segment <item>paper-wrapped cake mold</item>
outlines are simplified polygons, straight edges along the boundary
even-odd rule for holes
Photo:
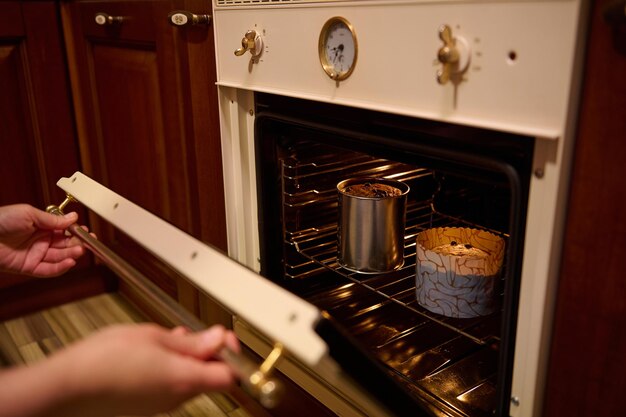
[[[498,284],[505,251],[505,242],[503,238],[487,231],[471,228],[444,227],[429,229],[417,234],[416,241],[416,295],[419,305],[432,312],[450,317],[466,318],[489,315],[498,308],[497,298]]]

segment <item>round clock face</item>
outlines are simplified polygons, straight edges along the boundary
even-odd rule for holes
[[[339,81],[346,79],[350,76],[354,68],[356,62],[358,50],[356,36],[350,23],[345,19],[341,17],[334,17],[327,21],[321,31],[319,41],[319,55],[320,61],[324,70],[331,79]]]

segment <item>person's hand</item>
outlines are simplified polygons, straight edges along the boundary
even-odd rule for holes
[[[57,216],[38,209],[27,204],[18,204],[0,207],[0,270],[42,277],[48,277],[60,275],[76,265],[76,259],[83,255],[84,248],[78,239],[65,236],[64,229],[77,221],[78,217],[77,213],[69,213],[64,216]]]
[[[129,325],[115,325],[104,329],[53,354],[48,358],[32,365],[14,368],[0,373],[0,415],[13,417],[52,416],[111,417],[121,415],[148,415],[169,411],[202,392],[228,389],[235,383],[236,377],[227,365],[215,358],[224,346],[236,352],[240,352],[240,345],[233,332],[219,325],[198,333],[190,333],[181,327],[171,330],[152,324]]]
[[[70,395],[69,407],[60,414],[67,416],[74,415],[90,416],[143,415],[167,411],[202,392],[228,389],[237,379],[225,363],[215,360],[215,355],[225,346],[239,353],[239,343],[233,333],[218,325],[200,333],[189,333],[182,328],[170,330],[151,324],[136,325],[118,325],[107,328],[73,345],[50,358],[48,368],[58,372],[59,383]]]

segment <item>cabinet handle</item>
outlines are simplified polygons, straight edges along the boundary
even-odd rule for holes
[[[101,26],[110,25],[120,24],[123,20],[123,16],[112,16],[106,13],[102,12],[99,12],[95,14],[94,18],[96,23]]]
[[[181,10],[176,10],[169,13],[168,18],[170,24],[181,27],[186,26],[190,26],[209,25],[211,18],[211,16],[207,14],[195,14],[187,11]]]

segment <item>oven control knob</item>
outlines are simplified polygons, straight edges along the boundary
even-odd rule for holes
[[[245,34],[241,42],[241,48],[236,49],[233,53],[237,56],[242,56],[248,50],[254,58],[255,57],[261,54],[263,47],[263,41],[260,34],[253,30],[248,30]]]
[[[451,79],[464,73],[467,69],[469,65],[470,55],[469,45],[465,39],[461,37],[453,37],[451,28],[447,25],[442,25],[439,29],[439,37],[445,43],[438,51],[438,60],[443,65],[441,69],[437,71],[437,80],[439,84],[445,84]]]

